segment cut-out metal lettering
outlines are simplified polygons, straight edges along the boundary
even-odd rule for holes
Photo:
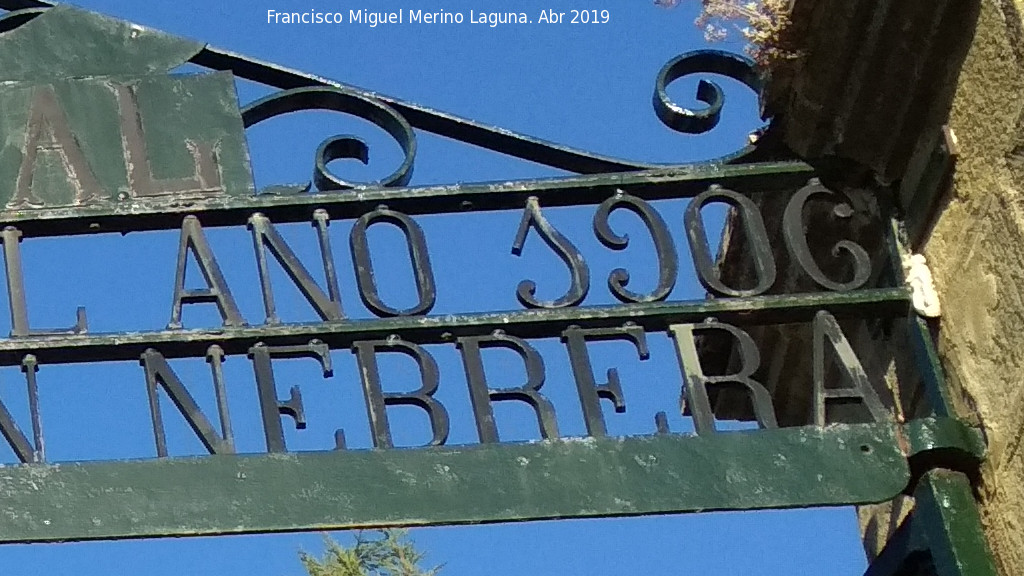
[[[306,425],[304,407],[299,386],[293,386],[290,390],[289,400],[283,402],[278,399],[275,377],[272,362],[272,358],[312,358],[320,363],[324,378],[332,377],[333,373],[329,347],[322,342],[315,340],[306,345],[286,346],[269,346],[259,343],[248,350],[253,363],[264,428],[267,451],[273,453],[282,453],[287,451],[281,419],[282,414],[293,418],[297,429],[304,429]]]
[[[366,213],[355,222],[350,234],[350,247],[355,268],[358,287],[361,299],[366,307],[379,317],[408,316],[425,314],[431,310],[436,300],[436,286],[424,234],[421,227],[410,217],[402,213],[390,210],[383,205],[373,211]],[[368,246],[367,231],[370,226],[378,222],[389,223],[401,229],[406,239],[415,279],[418,301],[416,305],[406,309],[397,309],[384,304],[380,297]]]
[[[267,258],[267,248],[323,321],[339,321],[344,318],[340,302],[337,277],[334,270],[329,239],[326,234],[326,217],[315,220],[313,225],[324,227],[318,235],[329,294],[325,294],[293,251],[268,218],[261,213],[255,213],[249,218],[248,226],[252,233],[257,264],[267,319],[266,324],[276,324],[280,322],[276,309]]]
[[[45,443],[43,435],[40,409],[39,404],[39,394],[37,378],[38,369],[38,362],[35,356],[28,353],[22,360],[21,370],[25,374],[30,415],[35,449],[34,462],[46,462]]]
[[[544,241],[569,268],[571,280],[570,286],[565,295],[553,301],[541,301],[536,299],[537,283],[532,280],[522,280],[517,287],[517,298],[523,306],[531,308],[555,308],[575,306],[581,303],[587,295],[590,285],[590,275],[589,268],[578,248],[555,228],[542,213],[538,198],[532,196],[527,199],[522,218],[512,248],[512,253],[517,256],[521,255],[530,228],[534,228]]]
[[[619,235],[612,230],[609,223],[609,215],[617,209],[624,208],[637,215],[642,221],[651,235],[658,260],[659,276],[656,288],[649,294],[639,294],[626,288],[630,280],[629,272],[621,267],[612,271],[608,279],[608,286],[614,296],[622,302],[651,302],[664,300],[668,297],[675,285],[678,273],[678,254],[665,220],[651,205],[642,199],[620,192],[600,204],[594,216],[593,227],[598,239],[607,247],[614,250],[622,250],[628,247],[629,243],[628,235]]]
[[[792,196],[784,212],[783,219],[784,238],[788,249],[804,271],[819,285],[829,290],[840,291],[847,291],[859,288],[867,282],[871,274],[871,260],[864,248],[850,240],[841,240],[832,247],[832,255],[838,257],[841,252],[846,251],[853,259],[853,278],[847,282],[837,282],[827,277],[815,261],[807,241],[807,232],[803,222],[804,207],[813,195],[835,196],[835,192],[823,186],[816,177]],[[839,218],[848,218],[854,213],[848,203],[838,203],[832,212]]]
[[[164,458],[168,456],[167,442],[158,392],[159,387],[163,388],[196,435],[210,454],[229,454],[234,453],[233,441],[226,435],[222,436],[218,434],[193,397],[162,354],[154,349],[147,349],[141,356],[140,360],[145,372],[148,398],[151,414],[158,457]],[[215,371],[214,383],[217,387],[217,375]],[[221,406],[221,417],[226,413]]]
[[[776,280],[776,267],[769,238],[761,215],[756,205],[748,197],[714,184],[706,191],[695,197],[688,206],[684,216],[685,227],[699,281],[707,291],[718,296],[741,297],[755,296],[763,293],[770,289]],[[736,210],[743,225],[754,267],[757,283],[752,289],[742,289],[730,287],[723,283],[708,241],[701,211],[704,206],[712,202],[724,202]]]
[[[208,242],[198,219],[191,215],[185,217],[182,222],[171,316],[168,329],[182,329],[181,317],[183,304],[216,303],[225,326],[244,326],[245,322],[231,293],[225,278]],[[191,251],[208,286],[206,289],[185,289],[185,280],[188,251]]]
[[[36,376],[38,365],[36,358],[30,354],[25,356],[22,362],[22,371],[25,372],[33,437],[31,442],[17,424],[1,397],[0,400],[0,432],[9,444],[19,461],[23,463],[40,463],[45,462],[45,451],[39,407],[38,387]]]
[[[771,395],[763,385],[752,378],[760,364],[760,354],[751,336],[740,328],[713,320],[698,324],[678,324],[669,327],[669,333],[675,341],[680,367],[685,380],[683,398],[692,415],[696,432],[700,435],[716,433],[714,415],[708,392],[708,385],[728,387],[745,391],[750,399],[758,424],[765,429],[778,427]],[[740,370],[733,374],[709,376],[704,373],[697,348],[695,331],[722,330],[731,334],[738,345]]]
[[[536,413],[541,434],[544,439],[559,438],[559,431],[554,408],[550,401],[539,392],[545,381],[544,361],[539,352],[523,339],[508,335],[499,330],[488,336],[462,337],[456,341],[462,357],[478,432],[481,443],[496,443],[500,442],[491,402],[511,400],[521,401],[530,405]],[[523,359],[528,380],[521,387],[506,389],[491,389],[488,384],[481,352],[481,348],[503,348],[513,351]]]
[[[570,326],[562,335],[562,341],[567,345],[571,366],[589,436],[602,437],[608,435],[600,401],[604,399],[611,401],[617,413],[624,413],[626,409],[619,374],[617,368],[609,368],[606,373],[607,383],[597,384],[593,372],[590,354],[587,347],[587,341],[626,340],[632,342],[636,348],[640,359],[645,360],[650,357],[645,334],[642,328],[634,325],[615,328],[584,329],[577,326]]]
[[[33,92],[28,123],[26,129],[26,144],[15,187],[15,193],[6,206],[7,210],[39,207],[45,204],[33,190],[34,178],[39,152],[56,153],[68,181],[74,192],[73,205],[79,205],[100,199],[102,189],[78,141],[75,137],[52,86],[43,85],[35,88]]]
[[[140,114],[136,86],[129,84],[114,84],[114,90],[118,106],[129,185],[136,197],[147,197],[173,195],[205,195],[223,192],[223,186],[214,144],[187,140],[185,144],[193,160],[194,172],[188,176],[175,178],[159,179],[154,176],[150,161],[149,148],[147,144]]]
[[[319,248],[323,262],[329,301],[337,303],[338,311],[343,317],[343,312],[341,306],[341,294],[334,259],[332,246],[329,235],[330,216],[325,209],[315,209],[313,215],[313,227],[316,228]]]
[[[210,365],[219,417],[221,425],[222,437],[225,443],[233,448],[234,444],[234,438],[231,424],[226,387],[223,371],[223,364],[225,356],[223,349],[217,345],[213,345],[208,348],[206,360]]]
[[[0,240],[3,244],[5,269],[12,324],[11,337],[20,337],[73,334],[81,334],[88,331],[88,326],[85,307],[77,307],[76,325],[68,329],[46,330],[35,330],[30,327],[20,248],[21,232],[16,228],[9,226],[0,231]]]
[[[881,422],[892,419],[871,383],[867,374],[835,317],[826,311],[819,311],[815,317],[813,325],[814,422],[818,427],[828,424],[827,410],[829,403],[852,403],[864,405],[874,421]],[[834,351],[842,370],[848,377],[851,387],[827,388],[825,381],[825,346],[826,338]]]
[[[353,346],[359,369],[375,448],[394,448],[387,410],[387,406],[416,406],[425,411],[429,418],[433,436],[427,446],[440,446],[446,442],[449,432],[449,415],[444,406],[432,396],[437,390],[440,379],[439,370],[436,362],[426,349],[416,344],[402,340],[396,336],[384,340],[355,342]],[[389,352],[403,354],[415,361],[420,371],[422,386],[410,392],[383,392],[376,355]]]

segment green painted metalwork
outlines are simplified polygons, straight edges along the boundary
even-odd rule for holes
[[[888,272],[868,289],[867,276],[841,284],[824,274],[806,240],[803,212],[810,193],[831,198],[834,216],[847,219],[854,209],[821,183],[815,170],[767,142],[701,165],[663,166],[605,157],[493,127],[366,90],[250,59],[120,21],[39,0],[0,0],[0,9],[29,9],[0,19],[1,131],[11,136],[0,150],[0,178],[11,184],[0,195],[13,338],[0,340],[0,365],[24,367],[31,403],[38,391],[35,370],[42,364],[212,356],[217,361],[264,343],[286,358],[314,354],[329,373],[329,352],[368,340],[404,345],[455,343],[460,338],[558,338],[572,325],[633,339],[640,354],[643,333],[714,319],[716,325],[759,326],[810,321],[823,311],[838,319],[907,317],[921,375],[933,404],[933,417],[899,425],[876,415],[877,423],[776,429],[774,417],[761,421],[766,430],[684,436],[669,434],[663,413],[656,417],[659,435],[627,438],[559,438],[529,443],[233,456],[228,432],[219,437],[180,381],[162,383],[215,456],[170,459],[154,415],[158,460],[46,464],[38,425],[31,444],[1,402],[0,427],[25,466],[0,466],[0,542],[108,539],[404,525],[447,524],[877,503],[913,489],[918,507],[868,574],[905,575],[921,569],[941,576],[994,575],[969,482],[986,450],[981,433],[956,419],[927,322],[914,315],[900,266],[902,226],[895,220],[889,231]],[[625,305],[345,320],[335,293],[319,296],[322,323],[248,326],[233,308],[223,329],[88,334],[83,310],[73,330],[33,330],[28,319],[18,244],[20,238],[147,230],[239,225],[257,217],[266,235],[272,223],[315,220],[324,236],[328,218],[406,218],[411,215],[534,208],[594,205],[626,193],[632,203],[674,198],[725,199],[747,219],[760,219],[759,208],[748,198],[797,191],[784,230],[789,255],[826,293],[775,294],[775,261],[764,226],[746,226],[747,241],[762,243],[757,265],[764,290],[713,288],[714,299],[689,302],[632,301]],[[273,115],[309,109],[331,110],[373,121],[398,141],[406,157],[392,178],[364,184],[342,182],[325,169],[331,159],[368,155],[364,142],[338,137],[320,144],[311,186],[273,186],[255,194],[243,129]],[[415,155],[415,128],[582,175],[515,182],[406,188]],[[690,52],[672,61],[659,78],[658,113],[669,127],[714,123],[723,95],[713,84],[712,115],[676,106],[663,91],[667,75],[722,71],[758,87],[751,61],[722,53]],[[266,347],[257,384],[268,384],[264,426],[295,408],[277,400]],[[238,76],[282,90],[240,110],[232,81]],[[832,249],[855,258],[854,269],[871,271],[868,253],[846,239]],[[172,71],[188,62],[227,73],[174,77]],[[222,301],[209,273],[210,290],[182,291],[193,302]],[[695,339],[683,377],[703,374]],[[707,238],[701,222],[686,224],[691,249]],[[695,264],[706,287],[717,272],[707,256]],[[572,272],[585,265],[581,254],[562,245]],[[299,269],[294,255],[278,246],[280,264]],[[658,264],[674,280],[677,261]],[[315,282],[305,273],[303,289],[316,292]],[[429,363],[419,355],[426,389]],[[859,363],[851,350],[838,362]],[[837,322],[835,338],[850,347]],[[844,399],[864,398],[847,389]],[[766,393],[762,411],[773,409]],[[215,366],[215,386],[224,384]]]
[[[884,425],[837,425],[820,429],[815,427],[728,433],[704,437],[659,436],[618,439],[563,439],[524,444],[257,456],[217,456],[156,461],[41,465],[0,468],[0,540],[10,542],[213,534],[343,528],[363,526],[471,523],[553,518],[611,516],[867,503],[887,500],[903,489],[910,474],[895,440],[895,428]]]
[[[965,457],[973,459],[977,465],[986,455],[986,443],[980,430],[970,427],[960,420],[952,418],[925,418],[910,421],[905,424],[904,428],[908,443],[908,453],[911,457],[937,451],[956,451]]]
[[[476,335],[496,329],[511,331],[526,338],[558,337],[569,326],[575,324],[591,327],[615,327],[631,321],[649,331],[667,330],[670,324],[702,321],[709,316],[742,324],[809,321],[819,310],[826,310],[841,318],[857,317],[869,309],[873,315],[893,317],[905,314],[909,304],[909,292],[903,287],[849,292],[767,296],[739,299],[720,299],[689,302],[637,304],[627,306],[592,306],[562,309],[545,309],[457,315],[402,317],[307,324],[288,324],[200,330],[169,330],[131,333],[25,337],[0,341],[0,365],[20,365],[24,354],[31,352],[42,363],[135,360],[148,348],[157,348],[167,357],[203,357],[209,346],[216,344],[228,354],[243,354],[258,341],[270,345],[304,345],[315,338],[336,349],[349,347],[355,340],[380,339],[395,334],[415,343],[450,343],[460,336]]]
[[[694,197],[716,182],[741,191],[751,190],[766,194],[780,194],[803,185],[815,172],[806,163],[790,161],[757,163],[731,166],[697,165],[605,174],[504,182],[439,185],[435,186],[369,189],[351,193],[303,193],[301,189],[276,187],[252,197],[210,196],[198,201],[177,203],[136,201],[105,205],[101,204],[5,213],[4,221],[16,226],[29,237],[180,228],[182,216],[195,215],[207,226],[234,225],[244,222],[255,210],[263,213],[276,223],[310,221],[315,209],[326,209],[334,219],[355,218],[381,204],[410,215],[445,212],[456,213],[522,208],[527,198],[535,196],[545,207],[598,204],[619,190],[649,200]]]
[[[0,80],[33,80],[78,77],[122,75],[139,76],[169,72],[187,62],[204,48],[203,44],[181,38],[127,22],[103,16],[65,4],[44,11],[30,21],[0,34]],[[0,27],[5,28],[4,20],[11,19],[24,20],[24,14],[13,13],[0,22]]]
[[[913,492],[915,503],[913,512],[890,538],[885,548],[865,572],[865,576],[994,576],[998,574],[987,545],[971,483],[964,473],[938,469],[927,472],[917,484]]]
[[[967,477],[962,473],[943,470],[934,470],[925,475],[915,492],[915,523],[919,526],[932,557],[937,576],[995,576],[997,572],[986,542],[973,490]]]
[[[162,203],[215,196],[252,196],[253,187],[244,133],[231,74],[219,73],[206,75],[87,78],[4,84],[0,89],[0,103],[6,112],[0,119],[0,131],[9,136],[0,151],[0,179],[13,184],[0,193],[0,204],[5,212],[23,217],[40,208],[98,206],[110,211],[143,199]]]

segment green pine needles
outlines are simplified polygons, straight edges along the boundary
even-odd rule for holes
[[[326,549],[323,556],[319,559],[305,552],[300,553],[300,559],[310,576],[437,576],[443,567],[439,566],[429,569],[423,569],[418,566],[426,556],[416,549],[406,530],[386,529],[385,530],[361,531],[356,532],[354,544],[350,547],[344,547],[325,534]]]

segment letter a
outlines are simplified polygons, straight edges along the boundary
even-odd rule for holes
[[[822,310],[816,314],[813,325],[813,368],[814,390],[814,417],[815,425],[821,427],[828,423],[827,409],[828,403],[851,403],[862,404],[875,422],[882,422],[892,418],[872,386],[868,376],[836,319],[826,311]],[[852,386],[839,388],[827,388],[825,381],[825,346],[826,338],[836,354],[840,366],[847,376]]]
[[[29,118],[26,128],[25,150],[18,174],[14,197],[6,204],[6,209],[19,209],[45,204],[33,191],[33,181],[39,151],[57,152],[70,185],[75,190],[74,206],[97,199],[101,194],[101,188],[87,161],[83,151],[70,129],[68,121],[51,86],[41,86],[33,90]]]
[[[198,219],[194,216],[188,215],[183,220],[177,265],[171,318],[168,329],[182,329],[181,318],[183,304],[208,303],[216,303],[226,327],[242,326],[246,324],[231,294],[225,279],[209,245]],[[189,290],[185,288],[185,279],[187,254],[191,250],[208,286],[208,289],[197,289]]]

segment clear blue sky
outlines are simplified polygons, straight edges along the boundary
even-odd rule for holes
[[[681,135],[661,126],[649,104],[656,71],[673,56],[704,45],[694,24],[696,0],[667,11],[647,1],[525,2],[284,0],[153,1],[79,0],[82,7],[505,128],[608,155],[662,163],[698,161],[733,152],[760,123],[753,98],[745,89],[726,83],[729,100],[721,127],[704,136]],[[617,520],[566,521],[414,530],[412,534],[433,563],[446,563],[445,576],[547,574],[856,575],[865,568],[852,509],[713,514]],[[160,330],[168,320],[177,232],[67,239],[27,240],[23,245],[32,319],[34,326],[70,325],[76,305],[86,305],[93,331]],[[319,534],[281,535],[0,547],[3,574],[104,574],[289,576],[303,574],[295,553],[321,550]],[[533,236],[522,259],[509,255],[519,213],[418,217],[427,234],[440,289],[435,313],[515,309],[514,286],[524,277],[538,280],[541,297],[558,297],[567,280],[560,262]],[[135,363],[49,368],[40,375],[44,413],[59,414],[46,422],[51,460],[153,457],[141,368]],[[257,187],[308,180],[315,146],[327,135],[354,131],[371,143],[371,164],[341,163],[336,169],[351,179],[377,179],[394,168],[398,149],[367,123],[312,113],[262,124],[248,133]],[[486,26],[474,25],[268,25],[267,12],[361,9],[522,10],[532,18],[544,8],[609,10],[608,24]],[[311,426],[305,431],[288,431],[289,447],[301,450],[330,449],[333,428],[345,427],[351,447],[370,446],[354,362],[347,351],[337,351],[334,379],[324,382],[311,361],[297,361],[277,374],[283,387],[302,382]],[[652,361],[640,363],[627,347],[609,343],[594,366],[598,375],[613,364],[621,369],[629,411],[621,416],[606,412],[613,434],[650,433],[653,412],[677,407],[678,371],[667,338],[651,335]],[[560,172],[421,133],[413,184],[514,179],[556,175]],[[548,216],[578,243],[593,268],[590,304],[613,303],[603,282],[612,268],[630,264],[637,289],[652,285],[655,277],[644,230],[626,215],[612,220],[637,241],[625,254],[608,253],[589,232],[593,207],[551,210]],[[263,318],[248,232],[241,226],[209,232],[245,316],[254,324]],[[262,436],[253,403],[252,367],[241,357],[224,367],[238,407],[232,411],[241,451],[260,451]],[[550,373],[545,390],[553,396],[566,435],[583,433],[565,356],[558,342],[541,342]],[[456,352],[438,347],[443,398],[452,412],[452,442],[473,443],[474,434]],[[356,295],[347,248],[348,221],[331,227],[347,314],[366,318]],[[309,320],[310,311],[280,273],[274,286],[285,321]],[[503,407],[497,411],[506,438],[527,441],[537,435],[525,412]],[[169,405],[165,412],[174,455],[199,454],[202,450]],[[419,443],[425,429],[415,413],[397,409],[392,416],[398,444]],[[384,269],[385,298],[400,304],[410,298],[407,269]],[[702,298],[685,253],[680,250],[682,275],[672,300]],[[315,242],[307,224],[283,227],[304,258],[316,258]],[[17,369],[0,370],[0,390],[14,406],[24,382]],[[208,389],[206,364],[200,360],[174,364],[186,380]],[[682,203],[658,204],[682,248]],[[186,327],[216,325],[220,320],[210,310],[186,312]],[[670,91],[680,103],[690,103],[695,83],[679,82]],[[239,83],[243,104],[269,92],[266,88]],[[394,237],[382,230],[370,239],[383,253],[394,247]],[[390,383],[411,371],[398,364],[383,366]],[[0,307],[0,334],[9,331],[5,301]],[[688,424],[675,414],[672,429],[685,430]],[[209,407],[209,391],[193,391]],[[13,459],[0,442],[0,461]],[[26,414],[14,411],[26,430]],[[734,43],[714,47],[740,50]]]

